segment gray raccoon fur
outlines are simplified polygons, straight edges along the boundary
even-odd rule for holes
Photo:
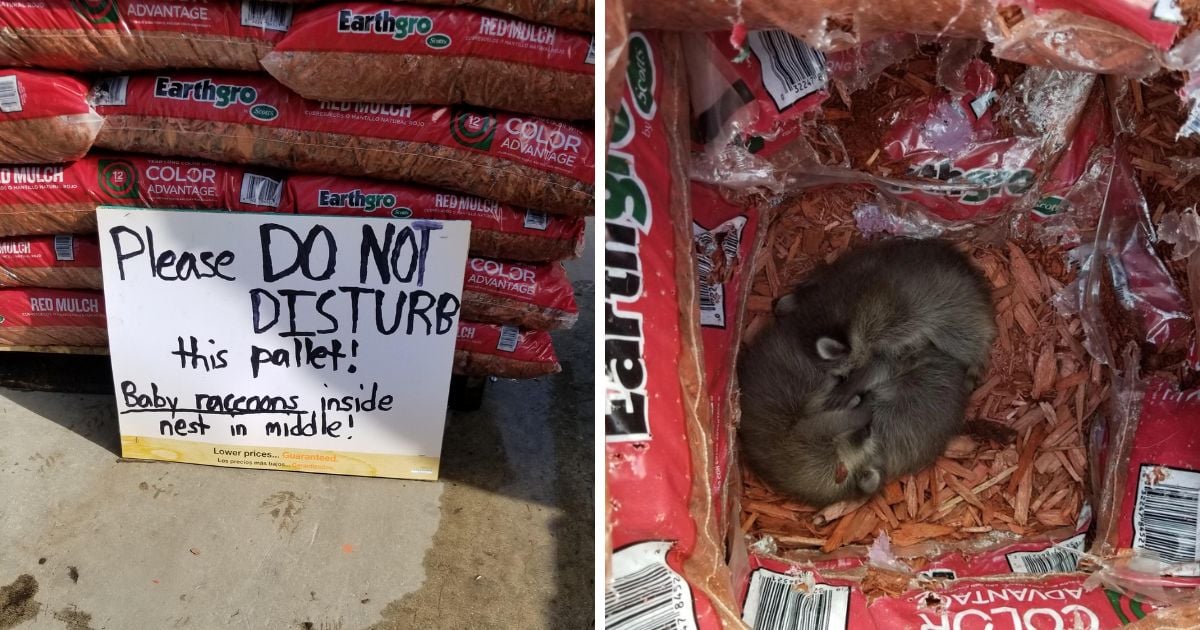
[[[742,353],[739,365],[742,416],[738,434],[744,459],[753,471],[774,489],[818,507],[839,501],[870,496],[891,479],[918,471],[934,463],[951,437],[960,431],[969,394],[965,365],[931,345],[908,355],[873,361],[863,371],[863,382],[869,391],[848,408],[827,408],[829,394],[837,380],[826,373],[797,345],[802,337],[792,327],[772,326]],[[845,473],[840,483],[837,474],[840,463]]]
[[[868,466],[876,468],[884,482],[928,468],[943,453],[949,440],[961,431],[971,388],[967,378],[967,366],[932,345],[907,356],[875,361],[866,371],[872,373],[864,382],[867,391],[862,396],[860,406],[869,409],[871,419],[863,445]]]
[[[774,325],[763,331],[741,354],[739,365],[741,419],[738,436],[745,461],[757,475],[774,488],[817,506],[874,492],[879,486],[879,472],[867,466],[862,447],[870,420],[870,410],[864,404],[852,409],[828,409],[826,400],[837,380],[814,362],[801,346],[805,338],[796,327]],[[844,464],[846,473],[840,484],[837,479],[838,463]]]
[[[985,371],[991,346],[996,334],[989,284],[981,272],[948,242],[936,239],[890,239],[863,246],[818,269],[777,302],[774,308],[782,326],[796,326],[806,337],[804,345],[811,358],[844,382],[831,395],[830,406],[843,407],[865,390],[856,384],[863,376],[856,373],[874,359],[902,357],[929,344],[965,365],[972,388]]]

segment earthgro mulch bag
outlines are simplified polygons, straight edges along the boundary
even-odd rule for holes
[[[592,119],[594,109],[593,82],[595,63],[594,36],[473,9],[428,7],[400,4],[359,2],[322,5],[297,14],[292,30],[262,61],[263,67],[280,82],[308,99],[382,103],[443,104],[459,103],[570,120]]]
[[[708,486],[710,442],[697,317],[699,307],[692,259],[693,225],[687,201],[687,97],[678,36],[669,33],[638,33],[630,34],[626,92],[615,117],[606,165],[605,238],[605,346],[606,475],[612,543],[611,576],[606,590],[605,611],[607,628],[671,627],[710,630],[737,622]]]
[[[395,182],[308,174],[292,174],[287,177],[287,196],[299,214],[333,214],[351,216],[380,216],[400,218],[467,220],[471,221],[470,252],[477,256],[527,262],[543,262],[580,256],[583,248],[585,227],[583,219],[550,214],[536,210],[518,208],[502,203],[473,196]]]
[[[124,155],[120,156],[89,156],[65,165],[41,166],[0,166],[0,236],[96,232],[96,210],[101,205],[268,212],[290,211],[290,203],[283,198],[283,179],[275,175],[249,172],[241,167],[198,161]]]
[[[258,70],[260,59],[289,28],[293,9],[289,4],[246,0],[22,0],[0,4],[0,65],[28,65],[79,71],[117,71],[160,68],[216,68],[232,70]]]
[[[407,180],[454,189],[502,202],[558,214],[585,216],[593,212],[593,132],[561,121],[477,109],[303,100],[266,75],[162,72],[102,79],[93,85],[92,101],[105,120],[96,145],[114,150],[185,156],[301,171]]]
[[[544,0],[413,0],[421,4],[449,6],[470,6],[508,14],[533,22],[549,24],[566,28],[584,31],[594,30],[595,0],[556,0],[548,2]]]
[[[103,293],[99,291],[72,291],[36,288],[0,289],[0,344],[23,346],[106,346],[107,334]]]
[[[82,81],[68,75],[43,71],[0,68],[0,164],[42,164],[63,162],[80,158],[90,149],[101,127],[102,120],[88,102],[88,85]]]
[[[65,289],[101,289],[102,285],[99,246],[96,236],[44,235],[0,238],[0,287],[35,287]]]
[[[474,321],[504,324],[540,330],[571,328],[577,320],[578,311],[574,298],[574,288],[561,263],[533,265],[471,257],[468,259],[463,291],[462,313],[465,318]]]
[[[460,321],[453,366],[453,373],[470,376],[494,376],[517,379],[534,378],[558,373],[561,369],[554,351],[549,332],[525,330],[516,327]]]

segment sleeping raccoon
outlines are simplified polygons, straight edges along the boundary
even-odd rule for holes
[[[837,382],[809,359],[793,329],[775,326],[744,351],[739,364],[742,418],[738,434],[743,454],[750,468],[773,488],[815,506],[873,495],[888,480],[926,468],[942,453],[948,440],[960,431],[969,393],[965,365],[931,345],[904,356],[875,360],[861,370],[866,393],[855,396],[848,407],[830,409],[828,394]]]
[[[866,376],[859,371],[874,359],[903,356],[929,344],[966,366],[969,390],[974,388],[986,368],[989,353],[996,331],[988,281],[976,267],[947,241],[892,239],[870,244],[850,252],[816,271],[776,302],[775,310],[781,326],[794,326],[806,336],[805,346],[812,359],[840,381],[830,395],[830,407],[843,408],[868,389],[860,384]]]
[[[867,466],[868,454],[862,447],[869,434],[870,409],[861,404],[853,408],[828,409],[827,400],[837,381],[804,351],[805,338],[795,327],[775,325],[762,332],[740,355],[738,371],[740,385],[741,420],[738,431],[742,452],[750,468],[769,485],[810,504],[819,506],[874,492],[879,488],[880,472],[876,467]]]

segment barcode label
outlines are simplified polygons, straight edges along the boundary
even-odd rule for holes
[[[1171,563],[1192,563],[1200,559],[1197,549],[1198,530],[1200,530],[1200,473],[1191,471],[1152,465],[1141,465],[1136,502],[1133,517],[1134,536],[1132,545],[1134,549],[1156,552],[1163,561]],[[1193,568],[1184,572],[1175,572],[1181,575],[1195,575],[1197,571]]]
[[[1176,0],[1157,0],[1152,11],[1152,19],[1179,25],[1186,25],[1186,20]]]
[[[57,261],[74,261],[75,257],[74,240],[72,235],[55,235],[53,243],[54,245],[55,257]]]
[[[118,76],[99,79],[93,85],[91,96],[92,104],[96,106],[125,106],[129,76]]]
[[[1015,573],[1037,574],[1075,572],[1078,568],[1084,545],[1084,535],[1080,534],[1045,550],[1034,552],[1013,552],[1006,555],[1011,570]]]
[[[272,2],[260,0],[244,0],[241,9],[241,22],[243,26],[262,28],[266,30],[287,31],[290,27],[292,16],[292,8],[290,4],[279,2]]]
[[[747,220],[740,216],[729,220],[712,230],[708,230],[696,222],[693,226],[693,234],[700,308],[700,324],[706,327],[724,328],[727,323],[725,295],[725,281],[732,276],[740,254],[742,232]]]
[[[524,228],[543,231],[547,229],[548,225],[548,215],[544,212],[532,210],[526,210],[524,224]]]
[[[748,594],[743,610],[743,619],[753,630],[842,630],[847,627],[850,587],[839,587],[820,584],[813,585],[806,591],[797,588],[802,581],[799,577],[786,575],[764,569],[758,569],[752,574]]]
[[[0,77],[0,112],[7,113],[21,112],[23,108],[19,91],[19,84],[15,75],[9,75]]]
[[[593,65],[595,64],[595,35],[593,35],[587,54],[585,61],[586,64]]]
[[[515,352],[519,341],[519,329],[512,326],[501,326],[501,332],[500,339],[497,345],[497,349],[504,352]]]
[[[254,174],[246,173],[243,178],[239,196],[240,202],[245,204],[278,208],[281,200],[282,181],[268,177]]]
[[[604,617],[606,630],[696,630],[691,591],[684,579],[667,565],[665,558],[672,545],[670,542],[654,541],[635,544],[614,552],[612,557],[613,573],[612,584],[606,592]]]
[[[828,81],[825,56],[784,30],[763,30],[751,32],[748,37],[749,46],[760,62],[764,86],[770,94],[778,110],[782,111],[807,96],[824,88]]]

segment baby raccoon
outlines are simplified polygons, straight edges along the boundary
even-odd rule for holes
[[[867,465],[869,453],[862,448],[869,435],[870,408],[861,404],[853,408],[828,408],[827,399],[837,380],[814,361],[801,345],[806,339],[796,327],[775,325],[762,332],[756,340],[742,352],[738,369],[741,392],[740,403],[742,412],[738,435],[746,462],[757,475],[773,487],[815,506],[822,506],[842,500],[875,492],[879,488],[881,470]]]
[[[969,392],[964,364],[931,345],[910,354],[871,362],[861,370],[867,393],[856,397],[849,408],[829,408],[827,393],[836,386],[836,380],[814,364],[799,345],[801,337],[793,328],[774,326],[743,352],[739,365],[742,418],[738,435],[746,462],[757,475],[774,488],[817,507],[844,500],[871,496],[888,480],[923,469],[933,463],[943,451],[948,440],[960,430]]]
[[[931,344],[907,356],[874,361],[861,371],[867,374],[862,383],[867,393],[858,396],[858,408],[868,408],[871,418],[863,448],[869,455],[867,466],[879,471],[883,482],[927,468],[943,453],[949,440],[962,430],[966,407],[972,386],[968,382],[966,365]]]
[[[988,281],[976,267],[947,241],[892,239],[870,244],[850,252],[814,272],[774,305],[781,325],[797,327],[806,337],[804,344],[812,359],[840,381],[830,395],[830,407],[844,407],[869,389],[861,385],[868,375],[858,372],[872,360],[902,357],[929,344],[966,366],[969,390],[973,388],[986,368],[990,348],[996,331]]]

